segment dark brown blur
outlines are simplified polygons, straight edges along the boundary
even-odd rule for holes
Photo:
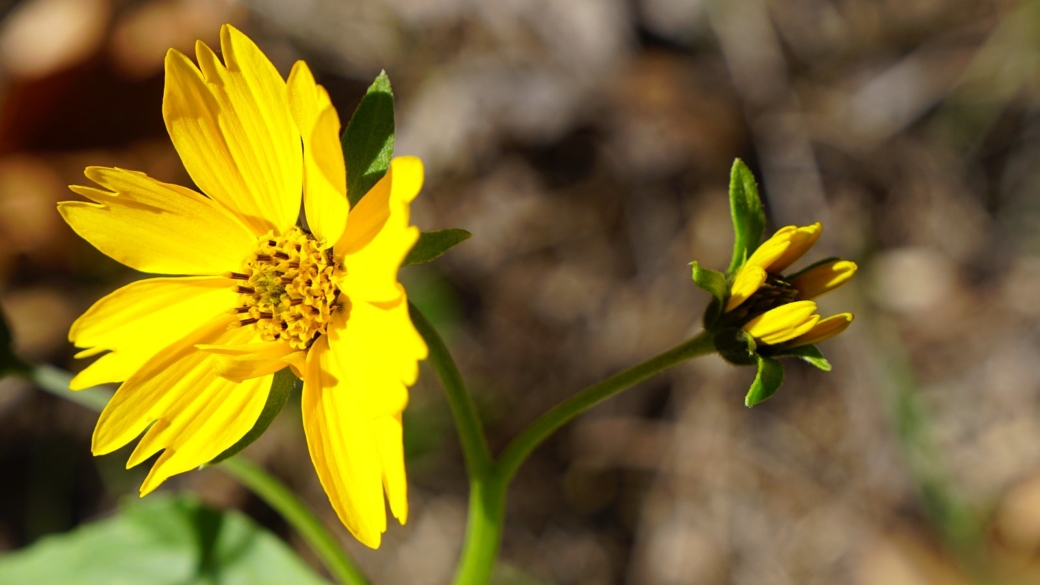
[[[823,221],[824,233],[810,260],[836,255],[858,261],[861,271],[849,286],[821,300],[824,314],[852,310],[858,317],[846,334],[822,345],[835,367],[829,374],[790,362],[782,391],[755,410],[742,406],[753,373],[707,357],[647,382],[586,414],[535,453],[515,481],[496,584],[909,585],[1040,582],[1040,5],[1002,0],[494,0],[226,1],[28,0],[0,5],[0,299],[24,356],[77,371],[66,335],[71,321],[102,295],[141,276],[98,253],[65,225],[54,208],[88,165],[119,166],[190,186],[161,120],[164,54],[170,46],[191,53],[195,38],[214,45],[224,21],[242,28],[286,75],[295,59],[306,59],[346,119],[381,67],[390,74],[397,101],[397,154],[419,155],[428,175],[412,219],[423,229],[465,228],[475,237],[432,264],[402,271],[411,296],[441,329],[471,386],[496,451],[540,413],[590,383],[693,336],[708,297],[691,282],[689,261],[724,270],[732,244],[725,188],[733,157],[743,157],[760,177],[772,227]],[[124,497],[133,497],[148,465],[124,471],[128,449],[95,460],[88,452],[95,414],[10,378],[0,382],[0,551],[105,515]],[[379,551],[366,550],[340,530],[343,540],[376,584],[433,585],[449,582],[463,534],[467,490],[461,455],[439,384],[425,367],[406,416],[411,514],[407,527],[391,526]],[[338,527],[308,459],[297,406],[291,404],[246,456],[270,468]],[[176,476],[164,489],[195,491],[215,505],[241,508],[289,540],[317,568],[314,557],[274,512],[218,470]]]

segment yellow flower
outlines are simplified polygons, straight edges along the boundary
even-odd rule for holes
[[[427,348],[410,321],[405,293],[396,272],[419,233],[409,222],[409,204],[421,188],[424,170],[418,158],[395,158],[383,179],[348,214],[345,167],[339,140],[340,121],[327,95],[303,62],[295,63],[287,83],[253,42],[230,25],[221,29],[222,61],[205,43],[196,44],[198,67],[175,49],[166,54],[163,114],[171,139],[193,181],[205,195],[122,169],[91,167],[84,174],[100,187],[70,187],[93,202],[63,202],[58,208],[71,227],[105,254],[137,270],[166,276],[134,282],[101,299],[73,324],[69,335],[84,357],[105,353],[72,381],[76,389],[109,382],[123,382],[97,422],[92,447],[95,456],[112,452],[144,433],[127,465],[138,465],[162,450],[140,490],[146,495],[171,476],[206,464],[238,441],[253,426],[266,402],[274,373],[288,366],[303,380],[302,412],[309,452],[321,482],[341,520],[362,543],[376,548],[386,527],[384,491],[393,515],[404,524],[408,511],[400,418]],[[302,197],[309,232],[297,225]]]
[[[823,230],[820,223],[802,227],[788,226],[782,228],[759,246],[732,278],[725,310],[725,321],[742,323],[741,328],[753,337],[757,342],[771,346],[793,347],[818,343],[841,333],[854,318],[849,312],[822,319],[816,313],[817,305],[810,300],[831,291],[848,281],[856,273],[856,263],[844,260],[825,260],[786,278],[779,273],[795,262],[813,246]]]

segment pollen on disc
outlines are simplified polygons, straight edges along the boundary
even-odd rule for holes
[[[283,340],[296,349],[305,349],[320,335],[325,333],[333,312],[337,309],[338,290],[332,280],[335,267],[323,251],[319,249],[313,237],[297,227],[282,235],[277,235],[272,231],[259,238],[257,248],[244,262],[241,272],[233,272],[226,276],[235,280],[235,288],[240,296],[240,306],[234,311],[239,317],[238,325],[254,325],[264,341]]]

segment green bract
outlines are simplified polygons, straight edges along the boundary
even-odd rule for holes
[[[395,120],[393,92],[388,75],[383,70],[368,89],[352,116],[342,136],[342,144],[347,174],[347,196],[352,209],[364,196],[387,172],[393,153],[395,141]],[[456,228],[423,233],[401,266],[426,263],[442,255],[449,249],[471,237],[468,231]]]
[[[756,181],[750,169],[739,159],[735,159],[731,172],[729,190],[731,214],[735,234],[733,255],[727,273],[732,275],[757,248],[761,240],[765,225],[765,216]]]
[[[394,101],[390,82],[386,72],[382,71],[369,88],[353,114],[342,136],[342,143],[347,175],[347,198],[353,208],[362,198],[387,172],[394,149],[395,121],[394,112]]]

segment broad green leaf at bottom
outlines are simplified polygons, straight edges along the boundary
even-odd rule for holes
[[[192,498],[152,496],[129,505],[112,517],[85,525],[70,532],[46,537],[31,546],[0,558],[0,584],[135,585],[329,585],[318,576],[282,541],[239,512],[214,510],[200,504]]]

